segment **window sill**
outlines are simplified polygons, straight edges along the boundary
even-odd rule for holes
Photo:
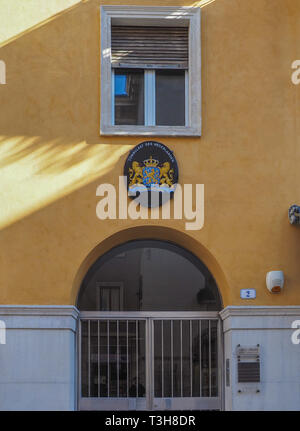
[[[100,135],[107,136],[170,136],[174,136],[201,137],[201,128],[199,127],[171,126],[103,126],[100,130]]]

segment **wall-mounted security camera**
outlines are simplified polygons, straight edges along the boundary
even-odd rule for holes
[[[282,291],[284,284],[284,275],[283,271],[271,271],[267,273],[266,277],[266,281],[267,289],[272,293],[279,293]]]

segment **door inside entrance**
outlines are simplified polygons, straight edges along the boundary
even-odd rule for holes
[[[125,315],[121,313],[101,313],[101,317],[92,312],[86,312],[81,315],[80,326],[80,387],[79,407],[83,410],[215,410],[221,409],[220,386],[220,370],[219,321],[216,313],[194,313],[163,313],[159,312],[145,313],[132,313]]]
[[[80,313],[79,336],[79,408],[101,410],[198,410],[221,409],[221,339],[218,312],[222,307],[219,292],[213,276],[202,262],[186,250],[172,243],[154,240],[138,240],[118,246],[99,258],[91,267],[83,280],[77,302]]]

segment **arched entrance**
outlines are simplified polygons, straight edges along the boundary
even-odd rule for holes
[[[221,409],[221,353],[219,312],[222,308],[222,301],[215,280],[205,265],[191,253],[176,244],[159,240],[134,240],[113,248],[102,256],[91,266],[83,280],[77,300],[77,306],[80,311],[79,350],[79,409],[118,410],[217,409]]]

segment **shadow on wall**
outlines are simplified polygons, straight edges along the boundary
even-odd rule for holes
[[[118,183],[118,176],[122,175],[125,158],[129,147],[125,146],[115,147],[113,151],[109,145],[89,145],[84,142],[75,142],[66,144],[63,138],[50,142],[41,138],[20,138],[0,139],[1,197],[2,207],[0,221],[0,230],[65,196],[89,184],[93,191],[90,202],[94,202],[93,213],[95,217],[96,199],[96,188],[102,183]],[[79,201],[77,211],[84,211],[84,206]]]
[[[42,9],[42,5],[40,0],[36,0],[36,7],[34,11],[33,1],[31,1],[27,10],[23,3],[22,0],[14,0],[14,15],[11,14],[11,9],[5,10],[3,5],[1,12],[3,22],[0,19],[0,26],[1,30],[0,35],[0,48],[8,44],[30,32],[48,23],[62,15],[71,11],[84,3],[94,4],[98,6],[102,4],[101,0],[61,0],[59,3],[59,8],[57,4],[52,4],[44,0],[45,5]],[[201,0],[193,2],[183,0],[179,2],[182,5],[197,7],[204,7],[216,1],[217,0]],[[10,19],[8,23],[6,19],[8,15]],[[153,7],[153,1],[149,3]],[[20,6],[22,8],[20,14],[19,10]],[[176,0],[172,3],[175,4]]]
[[[48,23],[52,20],[67,12],[71,11],[75,7],[86,0],[62,0],[58,2],[48,2],[44,0],[32,0],[26,4],[21,0],[13,0],[13,2],[2,2],[1,6],[0,23],[0,48],[8,44],[30,32]]]
[[[116,162],[116,158],[122,154],[127,152],[129,148],[125,145],[123,149],[119,147],[112,151],[110,145],[105,144],[96,146],[96,142],[88,144],[86,140],[82,140],[68,137],[61,137],[52,139],[41,136],[32,137],[18,136],[11,137],[7,136],[0,136],[0,168],[5,168],[20,161],[31,166],[32,174],[36,175],[49,174],[58,174],[72,168],[80,167],[80,165],[89,163],[89,167],[96,169],[101,167],[101,175],[107,167],[111,166]]]
[[[26,137],[43,136],[43,140],[61,137],[66,137],[84,140],[88,143],[99,143],[100,93],[100,37],[99,0],[89,0],[75,4],[72,8],[58,14],[21,34],[1,48],[0,56],[7,64],[7,84],[1,88],[1,105],[6,107],[1,113],[0,124],[0,136],[17,136]],[[196,6],[210,4],[214,0],[199,2],[181,1],[172,2],[181,5]],[[112,139],[108,137],[100,140],[111,143],[120,142],[124,143],[125,138],[121,137]],[[148,3],[153,7],[153,1]],[[156,3],[161,6],[161,1]]]
[[[7,66],[7,83],[1,87],[1,106],[0,127],[0,164],[3,194],[3,209],[0,221],[0,228],[7,226],[97,178],[102,177],[114,168],[114,178],[123,173],[121,161],[130,148],[142,140],[142,137],[99,137],[100,104],[100,39],[99,0],[88,0],[74,5],[29,28],[13,38],[9,39],[0,51],[0,58],[4,60]],[[195,6],[208,3],[204,2],[177,1],[178,5]]]

